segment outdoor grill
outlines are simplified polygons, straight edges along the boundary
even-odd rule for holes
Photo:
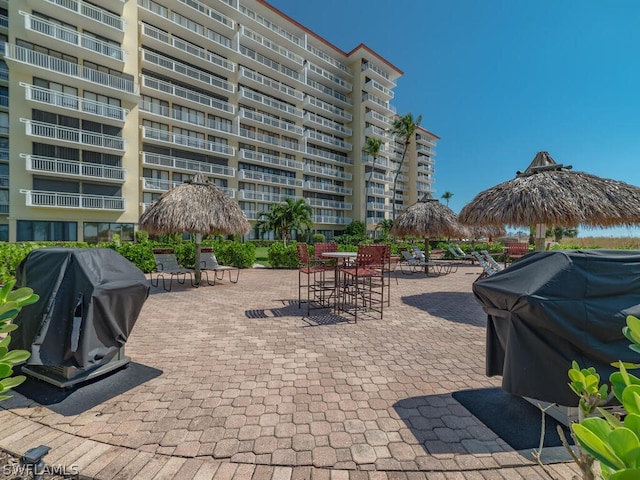
[[[61,248],[44,248],[33,250],[20,264],[16,273],[17,287],[27,286],[40,296],[39,301],[23,308],[14,321],[20,327],[12,333],[11,348],[28,350],[32,354],[22,369],[23,373],[64,388],[104,375],[128,364],[130,360],[124,353],[124,346],[149,293],[148,281],[142,272],[129,261],[113,250],[96,248],[79,249]]]

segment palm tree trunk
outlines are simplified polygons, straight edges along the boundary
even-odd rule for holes
[[[403,165],[407,149],[408,149],[408,142],[406,142],[404,146],[403,152],[400,163],[398,167],[394,176],[393,186],[392,201],[392,220],[395,220],[396,206],[396,190],[397,182],[401,169]]]

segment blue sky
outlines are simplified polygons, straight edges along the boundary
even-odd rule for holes
[[[454,194],[449,204],[456,213],[479,192],[514,177],[517,170],[524,170],[538,151],[548,151],[555,160],[578,170],[640,186],[640,1],[636,0],[329,0],[270,0],[272,5],[344,51],[349,51],[360,43],[365,44],[404,72],[397,85],[393,102],[400,114],[410,112],[423,117],[422,126],[442,138],[437,147],[435,187],[438,199],[446,190]],[[622,228],[610,231],[580,229],[580,236],[601,235],[640,236],[640,229]]]

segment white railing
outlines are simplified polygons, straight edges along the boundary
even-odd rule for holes
[[[251,200],[264,202],[281,203],[285,202],[287,198],[291,198],[293,197],[289,195],[280,194],[264,192],[259,192],[251,190],[241,190],[239,193],[239,199],[244,200]],[[295,200],[297,198],[293,198]]]
[[[41,122],[21,118],[20,121],[25,124],[25,131],[26,135],[52,139],[79,144],[121,151],[125,151],[125,141],[123,138],[79,129]]]
[[[142,128],[143,138],[147,138],[169,143],[177,145],[181,145],[189,147],[208,151],[229,156],[235,155],[235,149],[225,144],[209,141],[205,139],[182,134],[178,134],[155,128],[144,126]]]
[[[375,202],[368,202],[367,204],[367,208],[368,210],[381,211],[392,211],[392,205],[388,205],[383,203]]]
[[[322,224],[334,224],[343,225],[350,224],[352,220],[351,217],[324,216],[313,215],[311,220],[315,223]]]
[[[143,101],[139,101],[139,107],[141,111],[148,112],[162,117],[168,120],[175,120],[199,127],[205,127],[223,133],[233,134],[233,126],[231,121],[223,122],[210,117],[207,119],[204,112],[197,112],[197,114],[192,111],[185,111],[168,107],[154,103]]]
[[[311,62],[308,62],[307,65],[308,70],[334,83],[340,87],[350,92],[352,91],[352,84],[348,82],[326,70],[318,66]]]
[[[304,40],[261,16],[252,10],[248,9],[245,5],[239,5],[240,12],[282,37],[298,46],[303,47]]]
[[[262,153],[260,153],[245,149],[240,149],[241,159],[267,164],[282,166],[299,170],[303,170],[304,164],[296,160]]]
[[[352,165],[354,160],[346,156],[333,153],[313,147],[307,146],[305,153],[311,155],[343,164],[347,164]]]
[[[26,154],[20,154],[20,157],[24,158],[26,162],[26,170],[31,171],[59,174],[65,176],[88,177],[97,179],[125,181],[126,170],[119,167],[60,159]]]
[[[311,173],[329,176],[346,180],[350,180],[354,177],[351,173],[340,170],[325,167],[321,167],[316,165],[307,164],[305,167],[305,171]]]
[[[365,83],[365,88],[372,88],[378,91],[384,95],[392,99],[394,95],[393,91],[378,82],[374,80],[370,80],[369,82]]]
[[[157,54],[143,48],[143,59],[171,72],[186,76],[192,79],[223,90],[233,93],[235,90],[235,85],[219,77],[210,74],[206,72]]]
[[[241,179],[248,180],[291,186],[301,188],[303,185],[303,180],[292,177],[270,174],[266,173],[240,169]]]
[[[374,110],[370,110],[370,111],[366,113],[365,118],[367,120],[376,120],[386,125],[392,126],[391,125],[392,122],[390,118]]]
[[[273,70],[294,80],[301,81],[300,74],[296,71],[262,54],[243,45],[240,45],[238,49],[240,54]]]
[[[243,25],[240,28],[241,34],[255,42],[300,66],[304,64],[304,59],[299,55],[275,43]]]
[[[6,57],[12,60],[34,66],[45,71],[52,71],[118,90],[118,91],[136,94],[138,93],[138,85],[131,80],[102,72],[64,60],[22,47],[11,44],[5,44],[5,53]]]
[[[312,198],[307,198],[306,200],[307,204],[313,207],[320,208],[330,208],[340,210],[350,210],[354,207],[351,203],[320,199]]]
[[[168,82],[144,75],[142,75],[142,84],[146,87],[159,91],[187,100],[215,109],[233,114],[235,114],[235,106],[213,97],[207,96],[195,91],[187,89],[181,86],[175,85]]]
[[[346,136],[352,136],[352,129],[341,124],[330,120],[315,114],[311,112],[306,112],[304,116],[304,120],[308,122],[316,124],[321,126],[333,130]]]
[[[303,100],[303,94],[295,89],[247,68],[241,66],[239,69],[240,76],[260,84],[264,86],[293,97],[299,100]]]
[[[396,84],[395,82],[388,73],[383,70],[375,65],[369,62],[367,63],[362,65],[362,69],[360,70],[364,71],[369,70],[375,73],[385,80],[391,84],[395,86]]]
[[[392,134],[389,132],[381,128],[374,125],[369,125],[365,130],[365,135],[370,136],[375,136],[385,141],[390,141],[392,138]]]
[[[337,147],[347,150],[352,150],[352,144],[349,143],[341,139],[327,135],[311,130],[307,130],[305,133],[305,137],[331,145]]]
[[[338,69],[343,73],[352,78],[352,74],[349,68],[345,65],[332,57],[321,50],[313,46],[314,45],[307,44],[307,50],[313,54],[327,63]]]
[[[64,93],[20,82],[19,85],[25,88],[25,99],[49,105],[57,106],[62,108],[90,114],[105,118],[114,119],[124,121],[129,111],[128,109],[103,103]]]
[[[247,99],[257,102],[270,107],[290,114],[302,118],[303,116],[303,111],[288,104],[260,94],[251,90],[241,87],[240,88],[240,96]]]
[[[208,51],[195,45],[149,25],[143,23],[143,34],[149,37],[171,46],[189,55],[196,57],[207,62],[218,66],[231,72],[235,72],[235,64],[216,54]]]
[[[67,193],[46,191],[27,190],[21,189],[19,192],[26,195],[26,206],[32,206],[82,209],[105,210],[112,210],[121,211],[125,209],[125,205],[126,199],[121,197],[115,197],[95,195]]]
[[[300,144],[296,142],[286,140],[273,136],[255,132],[244,128],[240,128],[239,135],[240,137],[247,138],[279,147],[296,151],[300,150]]]
[[[81,0],[44,0],[50,3],[54,4],[85,17],[120,31],[124,31],[125,20],[120,17]]]
[[[149,152],[142,152],[142,160],[144,165],[152,165],[166,167],[173,169],[191,172],[201,172],[207,174],[228,177],[235,177],[235,169],[227,166],[191,160],[185,158],[162,155]]]
[[[274,117],[258,113],[253,111],[242,108],[240,110],[240,117],[246,119],[261,123],[261,124],[270,126],[294,135],[303,135],[303,128],[291,123],[282,121]]]
[[[304,100],[305,104],[317,107],[323,110],[345,119],[347,121],[351,121],[353,117],[351,114],[340,108],[309,95],[307,95]]]
[[[387,197],[389,198],[393,196],[392,192],[384,189],[382,188],[370,187],[366,189],[368,195],[369,194],[379,196]]]
[[[0,148],[0,161],[4,162],[8,162],[9,160],[9,149],[7,148]]]
[[[0,175],[0,188],[4,188],[9,187],[9,176],[7,175]]]
[[[373,156],[363,153],[362,156],[362,163],[378,166],[382,167],[389,168],[389,162],[387,158],[382,156],[379,156],[374,160]]]
[[[347,96],[340,92],[338,92],[333,89],[313,80],[312,78],[306,78],[306,85],[314,89],[315,90],[325,94],[337,100],[349,105],[353,104],[351,100]]]
[[[395,114],[396,110],[394,106],[374,95],[370,93],[364,93],[362,96],[362,102],[370,101],[390,112]]]
[[[8,20],[8,16],[4,15],[0,15],[0,27],[8,28],[9,24]]]
[[[94,54],[98,54],[124,62],[125,51],[119,46],[100,40],[96,38],[79,32],[70,28],[64,27],[21,11],[18,12],[25,17],[25,28],[72,45],[75,45],[89,51]]]
[[[233,30],[235,25],[235,21],[227,17],[214,9],[207,6],[197,0],[178,0],[179,2],[184,4],[194,9],[219,23]]]
[[[304,189],[315,190],[337,193],[347,195],[352,195],[352,188],[344,187],[328,183],[320,182],[304,181]]]

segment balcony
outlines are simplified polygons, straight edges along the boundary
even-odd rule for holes
[[[170,72],[170,76],[173,74],[178,74],[187,77],[189,82],[196,81],[221,90],[226,94],[235,92],[235,86],[224,79],[187,65],[157,54],[143,48],[143,60]]]
[[[393,87],[397,86],[395,82],[391,77],[389,73],[378,67],[371,62],[367,62],[362,64],[361,72],[371,72],[375,74],[379,79]]]
[[[367,205],[367,209],[371,211],[378,211],[391,212],[392,210],[392,205],[390,205],[378,202],[368,202]]]
[[[325,160],[336,162],[342,164],[348,165],[352,165],[353,163],[352,159],[346,156],[331,152],[308,146],[304,152],[305,154]]]
[[[347,75],[349,77],[353,76],[350,70],[346,65],[327,54],[325,52],[310,44],[306,44],[307,51],[311,53],[341,74]]]
[[[434,159],[429,156],[424,156],[418,155],[418,164],[434,165],[435,163],[435,159]]]
[[[7,29],[9,26],[9,21],[7,16],[5,15],[1,15],[0,13],[0,27],[3,28]]]
[[[239,69],[240,78],[248,80],[257,84],[261,87],[265,87],[294,98],[298,100],[303,100],[303,94],[293,88],[267,77],[247,68],[241,66]]]
[[[302,171],[304,167],[303,163],[292,159],[266,154],[260,153],[245,149],[240,149],[240,159],[251,162],[289,168]]]
[[[260,212],[255,211],[257,210],[252,210],[244,209],[243,207],[242,211],[245,216],[247,220],[257,220]]]
[[[370,155],[363,153],[361,161],[364,164],[380,167],[389,168],[390,164],[389,160],[383,156],[379,156],[375,159]]]
[[[4,163],[8,163],[9,161],[9,149],[7,148],[0,148],[0,162]]]
[[[389,132],[381,128],[374,125],[371,125],[365,128],[365,135],[372,137],[376,137],[384,142],[388,142],[392,140],[392,134]]]
[[[243,56],[268,68],[275,74],[286,81],[294,80],[299,82],[302,81],[299,73],[286,65],[283,65],[272,59],[243,45],[239,45],[239,53]]]
[[[271,116],[261,114],[253,111],[242,108],[240,110],[240,117],[241,121],[244,120],[257,125],[261,128],[266,126],[275,128],[284,132],[288,135],[296,135],[301,136],[303,133],[303,129],[295,124],[283,121]]]
[[[352,210],[353,206],[352,203],[342,202],[330,200],[326,200],[313,198],[306,198],[306,202],[309,206],[317,208],[333,209],[340,210]]]
[[[139,107],[141,112],[147,112],[162,117],[164,121],[170,121],[175,120],[195,127],[206,128],[225,134],[233,134],[233,127],[230,121],[224,122],[210,118],[206,119],[205,115],[202,111],[197,115],[192,112],[184,111],[149,102],[139,101]]]
[[[429,154],[433,154],[435,153],[433,149],[430,147],[423,144],[416,143],[416,151],[419,152]]]
[[[19,85],[25,88],[25,99],[29,101],[33,101],[51,106],[55,106],[64,109],[87,114],[110,120],[116,120],[123,123],[129,112],[128,109],[75,96],[44,88],[20,82]]]
[[[436,140],[432,138],[420,134],[416,134],[416,143],[419,144],[424,144],[431,147],[435,147],[436,145]]]
[[[260,182],[293,187],[302,188],[303,184],[303,180],[288,176],[271,174],[241,169],[239,171],[241,180],[248,180],[256,182]]]
[[[0,81],[4,82],[8,82],[9,78],[9,73],[5,65],[5,68],[0,68]]]
[[[304,60],[301,56],[275,43],[241,24],[240,29],[241,36],[251,40],[257,48],[268,54],[273,52],[280,56],[281,61],[286,61],[293,68],[298,68],[302,67]]]
[[[0,188],[8,188],[9,186],[9,175],[0,175]]]
[[[77,209],[103,210],[116,211],[125,211],[126,198],[106,196],[46,191],[38,191],[21,189],[19,192],[26,195],[26,206]]]
[[[351,83],[348,82],[326,70],[318,66],[311,62],[307,62],[307,69],[308,75],[313,75],[320,78],[330,81],[334,85],[339,88],[347,92],[351,92],[353,88]]]
[[[370,181],[388,183],[392,183],[393,181],[393,177],[392,175],[388,175],[377,172],[367,172],[367,177]]]
[[[306,138],[332,146],[332,147],[347,151],[352,151],[352,144],[349,143],[341,139],[332,136],[321,134],[323,133],[311,130],[307,130],[304,134]]]
[[[304,106],[309,107],[315,108],[319,110],[323,113],[328,113],[345,121],[350,122],[353,118],[351,114],[340,108],[309,95],[307,95],[304,100]]]
[[[291,105],[242,87],[239,88],[239,97],[245,99],[252,101],[266,107],[268,107],[276,111],[280,114],[284,113],[297,118],[303,118],[303,111]]]
[[[240,190],[239,195],[239,200],[246,200],[262,202],[273,203],[284,203],[287,198],[293,198],[289,195],[280,194],[264,192],[259,192],[251,190]],[[298,200],[295,197],[294,200]]]
[[[166,169],[181,171],[190,173],[199,172],[212,176],[235,177],[235,169],[227,166],[204,162],[197,161],[178,157],[168,156],[147,152],[142,152],[142,164],[149,165],[168,168]]]
[[[352,220],[351,217],[326,216],[321,216],[313,215],[312,217],[312,221],[317,224],[330,224],[345,225],[350,224]]]
[[[124,32],[125,21],[120,17],[98,7],[80,0],[44,0],[47,2],[79,15],[91,21],[117,31],[120,32]]]
[[[392,124],[392,119],[374,110],[369,110],[365,115],[365,120],[369,123],[375,124],[379,127],[386,129],[390,128]]]
[[[314,174],[327,176],[338,179],[346,180],[350,180],[354,177],[351,173],[336,169],[325,167],[321,167],[316,165],[306,164],[304,170],[305,171]]]
[[[195,58],[189,58],[187,59],[201,61],[203,68],[210,64],[215,65],[229,72],[235,72],[235,64],[216,54],[208,51],[198,46],[183,40],[156,28],[146,24],[142,24],[142,31],[143,35],[179,50],[181,53]]]
[[[58,176],[69,177],[73,177],[121,183],[125,181],[126,170],[119,167],[68,160],[63,160],[54,158],[25,154],[20,154],[20,157],[25,159],[27,171],[43,173]]]
[[[190,7],[196,10],[200,13],[215,21],[221,25],[233,31],[235,28],[235,22],[221,13],[196,0],[177,0],[178,2]]]
[[[308,190],[327,192],[335,193],[343,195],[352,195],[352,190],[353,189],[325,182],[320,182],[304,181],[304,188]]]
[[[352,129],[345,126],[341,124],[327,119],[311,112],[306,112],[303,119],[303,123],[308,125],[309,124],[322,128],[326,129],[331,131],[348,137],[352,135]]]
[[[378,95],[382,96],[387,100],[389,100],[395,96],[392,90],[386,87],[380,83],[374,80],[370,80],[364,84],[364,88],[366,91],[373,92]]]
[[[427,175],[431,175],[435,174],[435,170],[433,167],[425,165],[418,165],[417,170],[417,172],[422,173]]]
[[[209,141],[202,138],[168,132],[168,131],[145,126],[142,126],[142,137],[146,139],[150,139],[174,145],[179,145],[191,148],[228,156],[235,156],[235,149],[225,144]]]
[[[306,78],[306,85],[313,89],[321,95],[324,95],[326,99],[332,102],[337,101],[341,102],[348,106],[352,106],[353,102],[344,94],[313,80],[312,78]]]
[[[42,71],[55,72],[65,76],[75,78],[114,90],[123,93],[138,95],[138,85],[129,79],[99,71],[22,47],[11,44],[5,44],[6,49],[5,54],[5,58],[20,63],[36,67],[39,72]],[[114,95],[111,91],[110,95]]]
[[[142,74],[142,86],[174,96],[178,98],[186,100],[226,113],[235,114],[235,106],[216,98],[204,95],[198,92],[193,91],[177,85]]]
[[[20,121],[25,124],[25,135],[53,140],[78,145],[108,149],[123,152],[126,150],[126,144],[123,138],[89,131],[36,121],[20,118]]]
[[[275,33],[290,42],[299,47],[304,48],[304,40],[297,36],[289,32],[278,25],[266,19],[252,10],[248,9],[245,5],[239,5],[240,12],[270,31]]]
[[[391,191],[386,190],[382,188],[372,187],[368,187],[366,190],[367,195],[380,196],[380,197],[391,198],[393,195]]]
[[[255,132],[241,127],[239,132],[239,136],[246,139],[249,139],[268,144],[272,146],[277,147],[284,149],[298,151],[300,150],[300,145],[299,143],[283,139],[273,136]]]
[[[366,93],[362,95],[362,102],[371,108],[378,108],[378,109],[382,108],[387,112],[395,115],[396,111],[395,107],[389,104],[389,103],[370,93]]]
[[[25,29],[29,31],[33,31],[43,35],[51,39],[58,40],[86,51],[91,55],[99,55],[120,62],[119,68],[123,67],[120,63],[124,62],[125,52],[120,46],[100,40],[95,37],[81,33],[76,30],[58,25],[52,22],[36,17],[24,12],[20,11],[18,12],[25,17]]]

